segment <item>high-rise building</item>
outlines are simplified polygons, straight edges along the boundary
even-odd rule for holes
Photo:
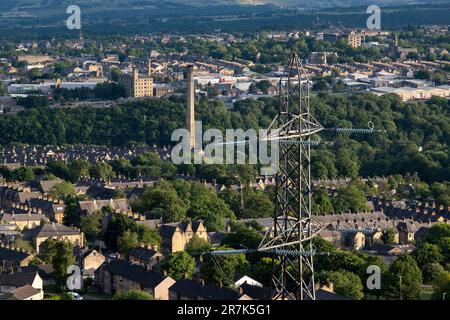
[[[190,134],[189,143],[191,149],[195,149],[195,91],[194,74],[194,70],[192,65],[187,66],[187,95],[186,118],[186,127],[188,131],[189,129]]]
[[[121,74],[118,80],[119,84],[123,86],[129,95],[133,97],[148,97],[153,96],[153,78],[149,75],[145,76],[139,75],[137,68],[133,68],[132,74]]]
[[[361,33],[352,31],[352,32],[348,34],[348,45],[352,47],[352,48],[356,48],[361,47],[363,40],[363,36]]]

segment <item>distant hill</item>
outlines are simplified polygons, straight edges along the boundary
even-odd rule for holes
[[[66,8],[71,5],[79,5],[82,10],[82,21],[83,31],[106,34],[114,30],[129,34],[144,32],[206,32],[218,30],[232,32],[250,31],[266,29],[277,30],[316,25],[341,25],[354,28],[365,28],[367,18],[366,7],[371,4],[393,6],[383,12],[383,28],[398,28],[408,25],[448,24],[448,18],[450,14],[450,0],[422,0],[421,4],[407,0],[235,0],[0,0],[0,37],[7,35],[13,37],[20,29],[32,33],[62,34],[69,31],[64,25],[67,18]],[[313,9],[315,10],[301,10],[301,8]]]
[[[324,8],[362,6],[374,4],[382,6],[397,6],[413,4],[442,3],[450,3],[450,0],[421,0],[417,1],[411,0],[313,0],[315,1],[307,0],[0,0],[0,10],[17,10],[17,11],[34,9],[39,10],[43,8],[47,8],[51,10],[57,8],[66,7],[73,4],[91,8],[98,7],[113,7],[119,4],[121,8],[128,7],[130,8],[152,6],[157,7],[161,5],[174,4],[180,4],[188,6],[196,6],[251,5],[265,5],[270,4],[278,6],[289,7]]]
[[[370,5],[374,4],[382,6],[396,6],[412,4],[439,3],[450,3],[450,0],[421,0],[417,1],[411,0],[317,0],[313,1],[309,0],[169,0],[172,2],[196,5],[230,5],[234,4],[249,5],[256,5],[273,4],[278,6],[291,7],[325,8],[338,7],[350,7],[355,6]]]

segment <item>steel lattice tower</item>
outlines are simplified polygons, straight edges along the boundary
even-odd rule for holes
[[[323,129],[310,113],[309,98],[309,82],[299,58],[294,54],[291,59],[286,76],[279,81],[279,106],[278,115],[273,124],[277,121],[276,138],[273,133],[269,138],[279,140],[279,168],[276,179],[276,206],[273,225],[261,244],[259,251],[276,251],[272,281],[273,299],[315,300],[314,283],[314,272],[313,253],[311,240],[317,230],[312,220],[311,209],[311,136]]]

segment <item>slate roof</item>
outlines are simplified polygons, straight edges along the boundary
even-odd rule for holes
[[[162,237],[167,239],[168,238],[172,238],[173,234],[176,232],[177,228],[182,232],[186,232],[187,228],[191,225],[193,233],[198,231],[199,226],[204,222],[200,220],[197,221],[188,222],[186,221],[178,222],[162,224],[159,229],[159,231]]]
[[[33,191],[31,192],[19,192],[18,195],[18,199],[20,203],[24,203],[29,202],[33,200],[37,200],[38,197],[42,196],[41,192],[37,191]],[[30,207],[35,207],[37,208],[41,206],[31,205],[30,206]]]
[[[153,229],[158,229],[161,224],[161,220],[159,219],[148,219],[143,221],[138,221],[135,223],[140,224],[146,226]]]
[[[317,290],[316,289],[315,295],[316,293],[316,300],[353,300],[353,299],[340,295],[336,294],[336,293],[321,289]]]
[[[169,286],[169,291],[174,292],[181,296],[188,297],[193,299],[197,299],[201,286],[197,281],[186,279],[176,281],[170,288]]]
[[[0,284],[3,285],[19,287],[29,284],[31,285],[38,274],[37,272],[16,272],[11,274],[9,273],[1,273],[0,276]]]
[[[113,189],[104,187],[104,186],[93,185],[89,187],[88,187],[86,191],[86,194],[91,198],[96,199],[100,199],[105,200],[113,198],[115,194],[115,190]]]
[[[243,295],[238,292],[229,288],[221,287],[218,286],[214,284],[209,284],[201,288],[200,296],[205,299],[212,300],[237,300]]]
[[[1,217],[0,223],[5,223],[19,221],[40,221],[43,219],[45,219],[45,215],[41,214],[11,214],[5,213],[2,218]]]
[[[25,232],[25,238],[30,238],[35,239],[33,238],[54,237],[74,235],[78,235],[81,233],[74,229],[68,227],[64,225],[55,223],[51,223],[47,224],[44,224]]]
[[[142,247],[139,247],[134,249],[129,253],[130,257],[134,257],[138,259],[147,261],[151,259],[157,252],[154,250]]]
[[[21,165],[34,166],[45,166],[49,161],[59,160],[69,162],[78,159],[84,159],[92,163],[103,161],[110,159],[116,159],[120,158],[131,159],[137,155],[152,152],[157,152],[162,157],[167,158],[170,154],[170,150],[161,148],[153,148],[137,146],[128,147],[124,148],[120,147],[94,146],[83,145],[61,146],[44,146],[36,145],[30,146],[8,146],[0,147],[0,163],[17,163]]]
[[[43,280],[48,280],[53,279],[54,275],[54,269],[52,265],[50,264],[44,264],[40,265],[32,265],[25,267],[21,267],[21,272],[37,272],[39,275]]]
[[[270,288],[251,285],[247,283],[243,283],[240,287],[241,288],[243,293],[255,300],[271,300],[271,290]]]
[[[41,290],[34,288],[30,285],[25,285],[23,286],[15,289],[10,292],[12,296],[7,300],[24,300],[34,296],[40,293],[42,291]]]
[[[122,260],[117,260],[104,264],[99,270],[104,270],[110,272],[111,274],[118,275],[133,282],[138,283],[147,288],[154,288],[162,282],[166,277],[157,272],[152,271],[148,271],[147,269],[137,265],[131,264]]]
[[[31,208],[40,208],[45,213],[50,213],[54,204],[54,202],[50,200],[40,199],[37,197],[34,197],[27,199],[26,202]],[[59,204],[60,206],[63,204]]]
[[[92,214],[97,211],[101,210],[104,207],[110,206],[116,210],[117,211],[122,211],[127,212],[131,211],[131,207],[127,199],[123,198],[125,199],[119,199],[99,200],[79,201],[79,207],[81,211],[85,211],[88,214]]]
[[[210,242],[214,244],[220,244],[222,240],[227,234],[228,233],[220,232],[208,232],[208,237]]]
[[[159,232],[163,239],[171,239],[173,235],[176,231],[178,228],[178,226],[176,225],[172,225],[164,224],[159,227]]]
[[[30,254],[25,252],[18,251],[6,248],[0,247],[0,260],[12,261],[15,262],[19,263],[25,259],[30,256]]]
[[[41,190],[43,193],[47,193],[56,185],[62,182],[63,181],[59,179],[55,179],[53,180],[43,180],[39,181],[39,185]]]
[[[230,288],[220,287],[214,284],[208,284],[203,286],[196,281],[188,279],[184,279],[178,281],[169,288],[169,291],[173,292],[181,296],[187,297],[196,300],[200,297],[207,300],[237,300],[243,295],[240,293]]]

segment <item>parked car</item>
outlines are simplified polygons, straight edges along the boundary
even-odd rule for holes
[[[73,300],[83,300],[83,297],[79,294],[75,292],[69,292],[67,293],[73,297]]]
[[[108,256],[109,259],[112,260],[116,260],[120,258],[120,254],[118,253],[110,253]]]

